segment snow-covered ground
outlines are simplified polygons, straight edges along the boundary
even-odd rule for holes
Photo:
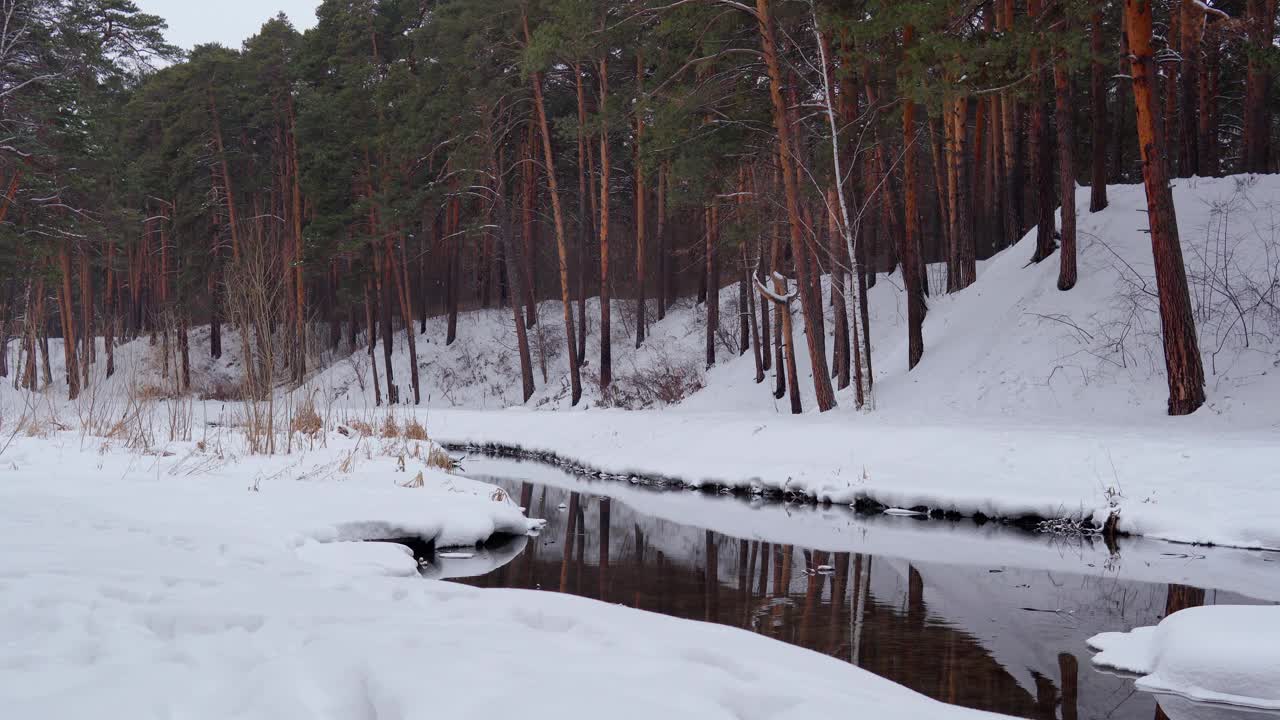
[[[1208,606],[1191,608],[1171,614],[1154,627],[1138,627],[1126,633],[1116,632],[1098,634],[1089,640],[1090,647],[1099,651],[1092,660],[1098,665],[1141,675],[1137,682],[1138,688],[1151,692],[1178,695],[1194,701],[1227,704],[1280,711],[1280,608],[1247,606]]]
[[[531,529],[531,522],[504,494],[431,465],[429,441],[381,437],[366,353],[328,357],[303,388],[276,396],[276,440],[289,454],[264,457],[247,451],[249,409],[235,403],[174,397],[158,349],[143,339],[117,348],[118,375],[107,382],[100,360],[89,388],[77,402],[66,402],[56,338],[51,387],[32,395],[0,383],[0,540],[0,704],[18,716],[79,717],[102,710],[142,717],[266,717],[565,716],[565,703],[630,716],[816,717],[872,706],[877,717],[968,716],[838,662],[733,630],[697,625],[558,596],[473,590],[421,579],[417,561],[399,545],[363,541],[411,537],[443,547]],[[1081,217],[1080,283],[1068,294],[1056,291],[1057,258],[1028,267],[1029,239],[981,264],[978,283],[961,293],[931,297],[922,365],[906,373],[903,298],[895,276],[881,276],[871,294],[877,409],[857,414],[847,390],[836,413],[815,414],[806,357],[799,362],[806,415],[795,417],[754,378],[753,359],[722,344],[719,365],[703,369],[703,309],[685,298],[633,350],[627,300],[615,302],[615,390],[601,394],[592,363],[584,370],[585,401],[570,412],[557,304],[543,303],[534,337],[538,394],[522,408],[508,310],[465,312],[456,344],[444,346],[443,318],[431,319],[419,345],[424,404],[395,409],[397,424],[416,417],[437,442],[517,445],[616,473],[792,491],[841,504],[867,498],[902,509],[919,506],[992,516],[1070,517],[1100,522],[1116,514],[1121,531],[1178,541],[1280,549],[1276,402],[1280,390],[1280,176],[1178,180],[1175,194],[1207,378],[1208,405],[1190,418],[1164,417],[1166,390],[1141,187],[1112,187],[1110,209]],[[939,524],[908,537],[888,522],[853,528],[819,506],[775,529],[806,545],[944,562],[970,541]],[[233,332],[220,361],[207,357],[207,328],[192,337],[193,384],[202,397],[224,397],[242,371]],[[1189,565],[1185,580],[1276,598],[1270,574],[1250,587],[1238,571],[1272,561],[1221,549],[1213,565]],[[1055,548],[991,531],[1010,566],[1045,569]],[[509,559],[510,545],[422,569],[429,577],[483,571]],[[309,400],[325,429],[314,438],[287,428]],[[708,514],[702,525],[752,526],[744,504]],[[1129,571],[1152,581],[1175,582],[1170,566],[1132,561]],[[734,335],[736,287],[722,292],[722,335]],[[407,397],[408,357],[399,335],[394,360],[402,395]],[[982,598],[952,596],[936,603],[962,615]],[[592,302],[587,356],[598,358],[597,315]]]
[[[349,474],[337,468],[353,447],[335,447],[285,459],[243,459],[191,476],[188,454],[141,458],[109,448],[81,448],[74,434],[24,441],[0,474],[0,600],[0,703],[13,717],[78,718],[103,714],[135,718],[240,718],[587,717],[607,709],[611,717],[812,718],[863,708],[882,718],[985,716],[943,705],[840,661],[734,629],[684,621],[555,594],[478,590],[417,577],[415,560],[399,545],[354,541],[413,536],[443,545],[471,544],[498,531],[524,533],[535,526],[496,487],[425,468],[414,459],[401,474],[397,457],[376,453],[362,456]],[[421,487],[400,486],[421,469]]]

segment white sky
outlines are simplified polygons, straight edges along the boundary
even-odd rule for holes
[[[162,16],[168,23],[167,39],[172,43],[188,50],[200,43],[217,42],[229,47],[238,49],[243,41],[257,32],[266,20],[283,10],[299,32],[315,25],[315,11],[321,0],[134,0],[144,12]]]

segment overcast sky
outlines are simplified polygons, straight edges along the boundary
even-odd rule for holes
[[[315,25],[315,10],[321,0],[134,0],[143,11],[163,17],[169,25],[167,37],[170,42],[188,50],[198,43],[217,42],[232,48],[239,48],[243,40],[256,33],[265,21],[282,10],[300,32]]]

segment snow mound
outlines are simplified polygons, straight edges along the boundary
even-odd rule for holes
[[[1202,702],[1224,703],[1268,710],[1280,710],[1280,606],[1225,606],[1191,607],[1168,616],[1158,626],[1139,628],[1127,633],[1104,633],[1089,639],[1089,646],[1100,651],[1093,659],[1094,664],[1143,675],[1136,683],[1140,689],[1155,693],[1172,694]]]

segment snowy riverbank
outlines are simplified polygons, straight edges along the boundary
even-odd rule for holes
[[[10,448],[0,486],[0,596],[6,609],[0,624],[0,703],[16,716],[77,719],[111,708],[111,714],[136,718],[213,718],[494,717],[563,718],[607,708],[616,718],[700,717],[810,718],[869,708],[880,718],[960,718],[986,715],[938,703],[840,661],[731,628],[689,622],[550,593],[478,590],[417,577],[414,559],[396,545],[344,541],[416,535],[443,544],[473,543],[495,532],[525,532],[534,525],[490,485],[426,470],[422,487],[397,487],[412,472],[396,473],[397,460],[370,454],[348,477],[334,478],[317,471],[343,452],[339,449],[271,461],[248,459],[190,476],[190,455],[145,458],[81,447],[75,438],[66,434]]]
[[[841,504],[867,498],[895,508],[925,507],[998,517],[1084,518],[1099,524],[1118,511],[1120,531],[1173,541],[1280,549],[1280,513],[1268,469],[1280,465],[1280,449],[1273,432],[1196,430],[1169,419],[1142,427],[996,423],[947,423],[878,417],[806,415],[800,418],[764,414],[594,411],[580,413],[436,411],[430,413],[434,436],[443,442],[465,444],[498,443],[548,453],[610,473],[665,476],[697,486],[708,484],[790,491]]]

